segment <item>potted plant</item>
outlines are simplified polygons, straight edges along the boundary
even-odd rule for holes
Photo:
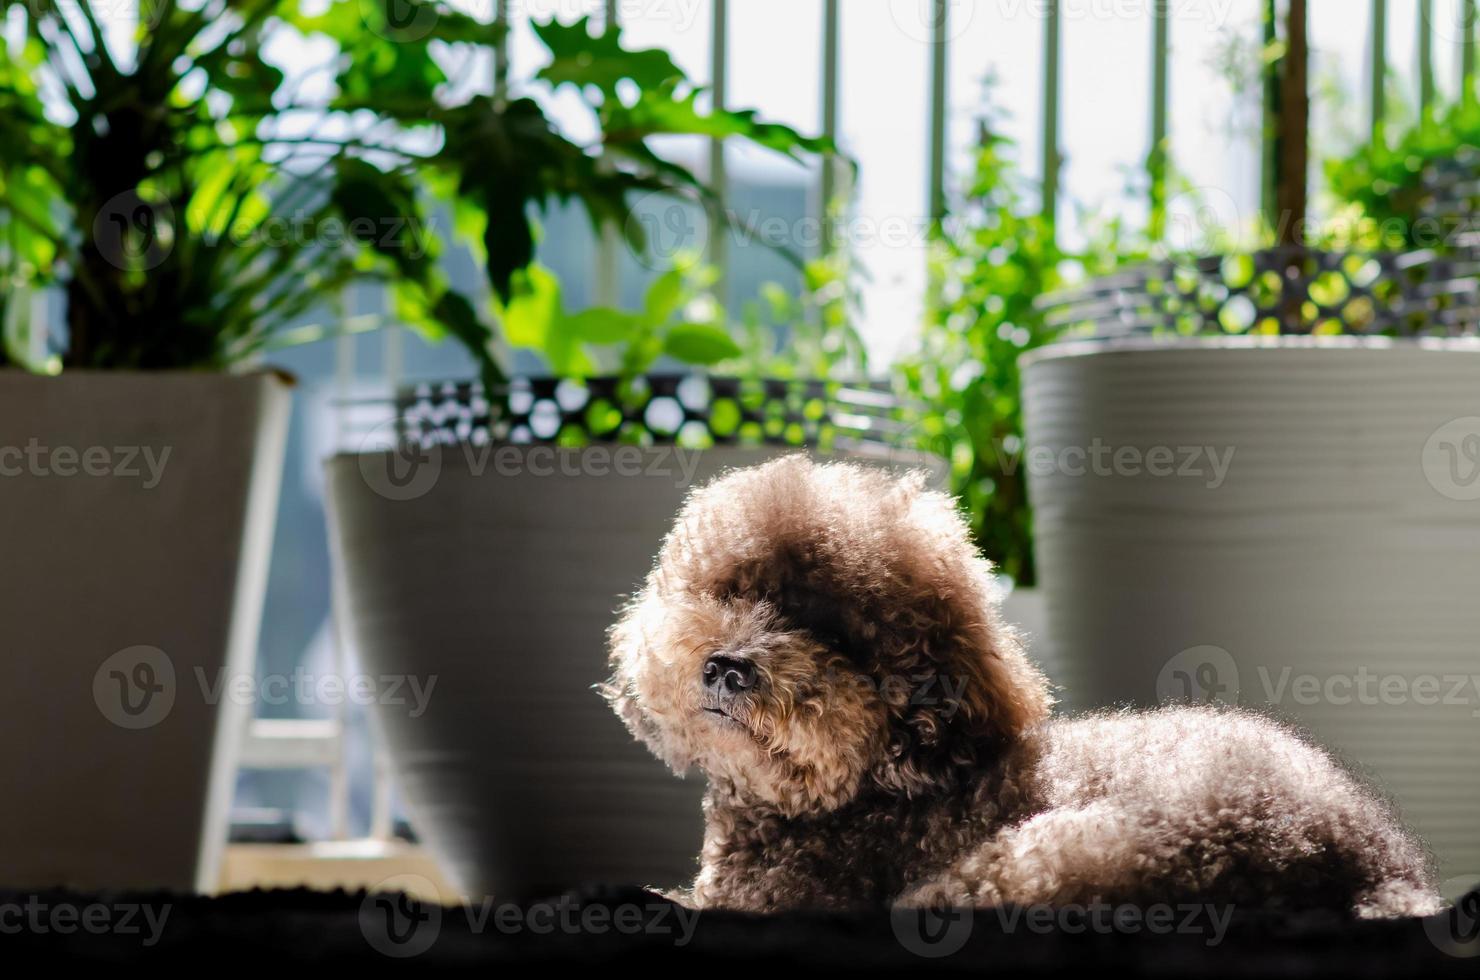
[[[483,184],[486,154],[447,165],[453,196],[481,228],[503,343],[539,354],[550,374],[513,377],[496,364],[480,379],[414,386],[400,394],[393,418],[360,450],[328,461],[328,486],[338,615],[365,670],[435,682],[435,701],[419,715],[396,705],[377,705],[376,717],[413,822],[459,886],[471,894],[526,895],[594,879],[676,885],[691,877],[702,831],[698,785],[676,781],[634,743],[592,689],[606,676],[604,635],[620,602],[640,584],[687,488],[721,471],[799,449],[838,453],[869,446],[889,452],[870,427],[890,425],[891,397],[874,386],[850,387],[827,379],[861,371],[861,348],[849,325],[846,260],[835,255],[799,264],[803,296],[772,286],[734,322],[711,290],[715,274],[694,256],[679,255],[653,280],[637,309],[568,310],[555,275],[532,260],[526,208],[563,195],[584,199],[594,225],[615,225],[638,252],[646,248],[631,210],[637,198],[658,193],[678,207],[709,207],[713,220],[726,220],[708,188],[684,166],[656,157],[647,140],[668,132],[729,137],[793,155],[831,151],[829,145],[737,111],[698,109],[699,91],[664,52],[625,50],[615,25],[597,34],[585,21],[535,26],[552,59],[528,85],[536,91],[574,85],[592,107],[601,136],[584,148],[549,134],[521,148],[519,200],[507,202],[480,195],[507,189],[506,178]],[[484,108],[486,128],[515,125],[534,101],[513,87]]]
[[[1480,534],[1476,497],[1480,347],[1474,339],[1478,289],[1467,258],[1411,248],[1421,194],[1395,240],[1379,212],[1356,224],[1357,241],[1313,241],[1303,219],[1304,163],[1284,169],[1272,247],[1139,265],[1047,301],[1045,312],[1062,324],[1082,327],[1091,339],[1046,346],[1023,359],[1023,397],[1038,565],[1069,697],[1077,707],[1192,699],[1250,704],[1293,719],[1378,777],[1450,872],[1475,866],[1480,853],[1467,826],[1480,794],[1467,747],[1474,744],[1473,703],[1426,693],[1473,672],[1477,568],[1472,544]],[[1303,5],[1293,4],[1283,68],[1282,146],[1304,147]],[[1359,174],[1421,170],[1384,148],[1340,172],[1345,189],[1367,183]],[[1390,208],[1400,198],[1374,180],[1375,198]]]
[[[250,702],[221,686],[252,675],[289,407],[289,379],[260,366],[273,345],[323,334],[301,323],[357,276],[394,278],[408,320],[430,332],[471,336],[483,329],[467,299],[447,289],[433,262],[394,234],[410,172],[396,147],[377,147],[374,133],[391,121],[365,99],[356,118],[364,128],[304,135],[292,126],[324,106],[301,102],[266,50],[274,31],[331,31],[381,66],[428,45],[498,30],[446,12],[421,38],[367,45],[357,5],[337,4],[319,19],[301,18],[297,4],[264,0],[186,5],[158,3],[125,51],[109,39],[90,4],[5,5],[18,35],[0,46],[0,324],[0,507],[5,568],[0,600],[19,677],[0,724],[12,752],[4,783],[17,801],[0,820],[10,846],[0,851],[0,878],[16,886],[213,888],[225,835],[238,741]]]

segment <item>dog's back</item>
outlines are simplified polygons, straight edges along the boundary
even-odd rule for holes
[[[1109,712],[1051,721],[1028,733],[1005,760],[1000,794],[1019,801],[1019,815],[947,870],[933,899],[989,904],[1049,904],[1098,900],[1132,902],[1218,901],[1241,906],[1346,907],[1363,916],[1421,915],[1439,909],[1425,849],[1398,823],[1388,805],[1322,750],[1270,720],[1248,712],[1207,707],[1174,707],[1148,712]],[[961,893],[972,882],[985,884],[986,893]]]

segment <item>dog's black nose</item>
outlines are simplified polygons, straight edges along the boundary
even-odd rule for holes
[[[715,693],[733,695],[752,688],[756,682],[756,671],[754,665],[746,660],[729,656],[718,655],[709,657],[704,664],[702,672],[704,686]]]

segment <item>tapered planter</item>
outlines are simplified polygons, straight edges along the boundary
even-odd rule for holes
[[[10,676],[0,714],[0,799],[0,881],[9,887],[213,889],[226,833],[238,742],[250,707],[217,685],[225,677],[252,675],[289,411],[288,385],[276,375],[227,376],[202,373],[69,373],[50,379],[5,370],[0,373],[0,615]]]
[[[593,688],[607,676],[605,634],[624,598],[639,588],[688,489],[734,467],[753,465],[795,448],[733,445],[694,450],[599,443],[582,448],[460,441],[422,448],[341,455],[328,462],[338,615],[364,672],[413,679],[430,693],[420,714],[413,704],[379,703],[374,711],[413,823],[459,887],[469,895],[511,897],[555,893],[589,880],[671,887],[692,881],[702,836],[702,779],[695,773],[680,781],[636,742]],[[543,397],[513,399],[515,439],[553,408],[553,382]],[[683,407],[692,420],[711,417],[717,399]],[[566,398],[560,411],[571,421],[591,417]],[[631,418],[655,417],[650,405],[627,409]],[[673,386],[658,378],[653,395],[665,399]],[[445,426],[457,413],[437,411]],[[894,456],[892,466],[919,459]]]
[[[1211,699],[1263,708],[1301,724],[1379,782],[1434,848],[1447,875],[1480,869],[1475,817],[1480,807],[1480,642],[1480,347],[1471,341],[1279,338],[1169,342],[1137,340],[1048,347],[1025,358],[1024,403],[1040,577],[1066,699],[1075,708]]]

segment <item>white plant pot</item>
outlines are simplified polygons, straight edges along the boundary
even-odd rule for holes
[[[250,705],[202,691],[200,681],[253,673],[290,404],[288,385],[275,374],[69,372],[54,379],[5,370],[0,375],[0,611],[12,675],[0,714],[0,800],[0,880],[8,887],[149,888],[213,891],[225,839],[239,743]]]
[[[1057,665],[1050,643],[1046,594],[1037,588],[1014,586],[1003,597],[1001,603],[1001,613],[1005,621],[1016,629],[1020,639],[1029,655],[1053,678],[1058,674]]]
[[[1285,341],[1133,342],[1048,348],[1025,359],[1024,394],[1030,491],[1035,513],[1037,556],[1062,683],[1073,707],[1210,698],[1264,708],[1298,723],[1376,779],[1435,850],[1447,875],[1480,870],[1474,815],[1480,807],[1480,660],[1480,346],[1467,342]],[[1230,457],[1220,477],[1205,448]],[[1176,458],[1167,474],[1166,449]]]
[[[623,600],[640,586],[687,490],[730,468],[757,464],[781,452],[770,448],[713,448],[680,465],[665,446],[642,454],[664,472],[625,476],[612,471],[609,446],[575,450],[500,445],[481,466],[461,446],[429,451],[417,470],[397,470],[393,452],[339,456],[327,462],[337,607],[361,669],[371,674],[414,678],[431,693],[419,717],[411,705],[379,703],[374,711],[414,824],[464,894],[518,896],[557,892],[589,880],[670,887],[692,881],[703,832],[701,776],[679,780],[632,737],[592,687],[607,677],[605,634]]]

